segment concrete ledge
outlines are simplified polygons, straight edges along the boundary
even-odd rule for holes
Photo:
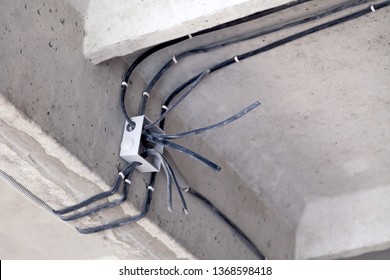
[[[216,0],[212,1],[192,0],[177,1],[173,0],[163,0],[159,1],[147,0],[143,1],[135,0],[131,1],[115,0],[92,0],[89,5],[85,28],[86,32],[84,44],[84,54],[92,63],[96,64],[114,57],[127,55],[139,50],[179,37],[186,35],[224,23],[239,18],[264,10],[290,2],[290,0],[278,0],[274,1],[264,0]]]
[[[55,209],[59,209],[66,205],[71,205],[77,202],[79,197],[88,197],[109,188],[103,181],[76,158],[42,131],[36,124],[28,120],[0,94],[0,169],[12,176],[36,195],[44,200]],[[118,258],[131,259],[164,259],[171,258],[190,259],[194,257],[184,249],[170,237],[146,218],[132,225],[129,232],[125,227],[110,231],[94,234],[95,237],[107,243],[107,247],[111,247],[111,253]],[[133,215],[139,213],[131,204],[124,205],[124,209],[120,208],[111,209],[93,217],[81,219],[69,224],[80,227],[86,227],[108,222],[128,214]],[[3,214],[9,209],[1,209]],[[21,254],[18,258],[25,258]],[[26,229],[21,225],[22,231]],[[61,223],[59,217],[57,223]]]

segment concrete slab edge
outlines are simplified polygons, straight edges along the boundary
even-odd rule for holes
[[[3,134],[9,133],[5,136],[12,140],[12,132],[17,134],[22,133],[26,135],[27,139],[34,139],[41,145],[46,155],[63,164],[70,171],[66,175],[74,173],[76,177],[80,177],[91,184],[96,186],[100,190],[109,188],[100,177],[92,172],[82,163],[62,146],[43,132],[39,126],[24,116],[7,100],[0,93],[0,119],[3,127],[0,137],[3,157],[8,154],[7,160],[3,161],[2,168],[6,169],[4,171],[19,175],[18,178],[22,184],[27,184],[33,180],[39,184],[32,184],[33,191],[37,191],[42,188],[38,194],[49,200],[53,203],[75,203],[73,195],[80,196],[81,191],[77,194],[72,194],[68,191],[43,175],[39,169],[35,168],[24,159],[29,158],[29,154],[25,155],[26,158],[21,158],[17,151],[12,151],[7,144]],[[167,234],[146,218],[136,223],[149,235],[149,241],[157,240],[166,246],[160,246],[137,248],[141,253],[139,257],[146,256],[141,252],[155,249],[155,252],[149,252],[147,255],[152,258],[164,258],[167,254],[159,251],[163,247],[173,252],[167,255],[182,259],[194,259],[193,255],[186,250]],[[135,208],[130,204],[126,206],[126,212],[131,215],[137,213]],[[115,244],[115,234],[109,232],[105,233]],[[136,242],[136,240],[132,240],[133,245],[137,243],[142,247],[143,242]],[[54,195],[60,195],[62,199],[55,199]],[[21,151],[24,147],[19,147]]]

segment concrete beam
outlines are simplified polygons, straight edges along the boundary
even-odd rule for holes
[[[196,89],[167,119],[167,132],[178,132],[206,125],[225,118],[257,99],[263,103],[259,109],[234,124],[219,131],[184,140],[180,143],[208,157],[222,166],[222,174],[216,174],[179,154],[173,154],[193,188],[204,194],[245,232],[268,258],[277,259],[308,258],[339,258],[390,248],[387,198],[390,184],[390,151],[387,144],[390,137],[388,99],[389,85],[389,8],[312,35],[266,53],[230,66],[209,76]],[[10,0],[0,7],[0,56],[2,63],[0,79],[0,92],[27,116],[108,184],[112,181],[121,162],[118,155],[124,121],[119,102],[119,84],[128,64],[120,58],[95,66],[84,59],[81,49],[84,29],[82,16],[67,2],[39,0],[25,5]],[[186,197],[191,212],[187,217],[180,212],[178,198],[174,197],[174,213],[166,211],[164,177],[159,175],[154,199],[148,218],[199,258],[255,258],[239,237],[206,207],[191,197]],[[312,2],[244,25],[189,40],[158,53],[141,66],[132,78],[126,102],[131,116],[136,114],[145,83],[173,54],[232,36],[265,28],[327,8],[343,1],[334,0]],[[310,26],[292,29],[182,60],[169,71],[152,93],[146,114],[153,119],[157,116],[162,101],[172,89],[196,73],[224,60]],[[136,173],[130,201],[138,209],[149,177]],[[96,186],[88,184],[71,188],[75,201],[99,190]],[[127,227],[121,238],[132,241],[132,232],[138,230],[136,225]],[[71,190],[66,184],[58,190]],[[46,196],[54,201],[58,195]]]
[[[42,129],[30,120],[26,119],[18,110],[0,94],[0,169],[11,176],[55,209],[59,209],[66,205],[71,205],[77,203],[77,197],[87,197],[110,188],[95,174],[59,144],[42,131]],[[58,241],[50,248],[45,240],[42,245],[30,243],[34,240],[38,242],[46,235],[48,240],[54,240],[58,232],[53,219],[57,218],[57,224],[63,223],[58,217],[52,216],[42,209],[39,213],[36,204],[34,210],[37,214],[33,219],[24,221],[30,214],[19,210],[25,208],[24,204],[27,200],[21,201],[17,208],[8,201],[4,201],[8,192],[5,188],[10,189],[13,188],[0,179],[0,207],[2,214],[15,219],[2,219],[1,228],[11,225],[9,229],[1,233],[1,238],[6,238],[13,234],[11,240],[15,240],[17,244],[27,243],[26,251],[17,250],[12,252],[3,248],[0,252],[3,259],[16,258],[21,259],[30,258],[35,259],[40,257],[47,258],[67,258],[74,259],[80,256],[95,257],[94,254],[86,255],[79,252],[80,248],[73,249],[73,253],[62,247],[58,242],[69,234],[70,238],[76,240],[76,231],[73,227],[74,232],[62,231]],[[142,259],[193,258],[186,250],[155,225],[146,219],[132,226],[132,230],[128,231],[124,228],[94,234],[94,239],[97,243],[97,249],[104,244],[111,250],[101,250],[111,258]],[[82,228],[109,222],[125,215],[134,215],[139,212],[131,205],[126,205],[124,209],[117,208],[102,212],[99,216],[95,215],[90,218],[69,222],[70,226]],[[47,224],[47,220],[52,222],[53,231],[43,230],[42,225]],[[63,254],[51,253],[57,247],[62,250]],[[24,234],[27,228],[30,228],[27,242]],[[12,248],[16,244],[9,244],[8,247]],[[12,231],[12,227],[17,228],[16,232]],[[15,221],[23,221],[16,225]],[[23,196],[19,192],[19,198]],[[36,235],[31,236],[35,231]],[[83,244],[88,244],[85,240]]]
[[[117,0],[91,0],[88,9],[85,26],[86,30],[84,45],[84,54],[92,63],[96,64],[114,57],[124,56],[145,48],[179,37],[183,36],[261,11],[290,2],[290,0],[279,0],[275,1],[261,0],[225,0],[203,1],[184,0],[180,1],[170,0],[155,1],[151,0],[142,1],[136,0],[129,1]]]

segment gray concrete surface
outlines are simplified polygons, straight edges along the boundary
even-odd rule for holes
[[[263,103],[262,107],[236,123],[217,132],[181,142],[218,162],[224,162],[222,175],[215,175],[188,159],[179,159],[187,177],[203,192],[255,239],[269,258],[339,258],[389,247],[388,197],[389,187],[389,151],[387,144],[389,137],[388,113],[389,71],[389,8],[385,10],[312,35],[308,37],[229,67],[208,77],[168,120],[168,130],[177,132],[206,125],[222,119],[258,99]],[[307,26],[283,32],[182,61],[159,83],[156,99],[166,96],[180,82],[218,62],[275,40],[280,37],[311,26]],[[318,10],[342,1],[316,2],[302,7],[223,32],[193,40],[159,53],[140,72],[148,81],[159,65],[181,50],[226,36],[268,26]],[[158,110],[151,107],[150,114]]]
[[[124,117],[119,108],[119,89],[122,76],[128,65],[123,59],[115,59],[95,66],[83,57],[82,48],[84,32],[82,14],[66,1],[39,1],[28,3],[6,1],[0,8],[0,24],[2,32],[0,38],[0,59],[2,63],[0,78],[0,92],[15,105],[24,114],[42,127],[42,135],[46,133],[84,163],[94,174],[98,174],[108,184],[112,183],[120,165],[125,163],[118,156],[124,122]],[[190,198],[188,202],[191,208],[191,215],[185,216],[178,208],[178,199],[174,197],[175,211],[173,215],[166,210],[165,193],[162,187],[166,178],[160,176],[149,216],[152,221],[174,237],[181,236],[180,242],[186,239],[185,245],[197,258],[253,258],[254,256],[226,225],[205,207]],[[57,180],[58,186],[66,191],[51,198],[54,200],[59,199],[57,206],[68,205],[98,192],[101,186],[85,183],[68,184]],[[134,186],[130,201],[139,210],[145,194],[144,188],[149,178],[136,174],[133,181]],[[137,247],[135,236],[143,237],[143,230],[136,225],[130,225],[112,233],[122,241]],[[145,245],[149,250],[140,253],[141,258],[182,258],[189,255],[166,251],[163,255],[154,254],[155,243],[146,241]],[[138,110],[139,96],[129,96],[129,109],[133,114]],[[137,74],[132,79],[132,90],[141,88],[145,83]],[[28,179],[20,175],[17,167],[8,171],[17,179],[23,179],[22,184],[30,185]],[[51,184],[42,190],[37,183],[39,194],[51,197],[47,191],[55,187]],[[124,215],[122,208],[112,215]],[[28,164],[34,163],[27,156]],[[62,200],[68,196],[74,200]],[[25,160],[28,152],[21,155]],[[107,221],[112,216],[108,216],[103,220]],[[59,177],[67,176],[59,172]],[[9,166],[5,160],[4,165]]]
[[[89,4],[85,23],[86,35],[84,42],[84,55],[96,64],[114,57],[123,56],[148,47],[202,30],[239,18],[289,2],[291,0],[276,0],[272,1],[258,0],[224,0],[202,1],[183,0],[179,1],[171,0],[161,0],[157,1],[149,0],[142,1],[136,0],[127,1],[119,0],[91,0]],[[74,1],[76,8],[80,5]]]
[[[113,251],[109,242],[92,235],[88,236],[78,234],[75,230],[64,223],[59,223],[58,219],[42,210],[30,203],[18,193],[14,191],[2,181],[0,179],[0,199],[1,209],[7,209],[6,213],[2,212],[2,216],[0,224],[0,238],[1,242],[0,251],[0,259],[105,259],[117,259]]]
[[[251,237],[266,256],[273,259],[316,258],[341,258],[389,248],[388,194],[389,190],[389,147],[388,103],[390,58],[389,8],[321,32],[232,66],[207,78],[168,118],[167,131],[176,132],[206,125],[225,118],[256,100],[263,102],[261,107],[236,123],[219,131],[179,142],[205,155],[222,166],[223,170],[219,175],[178,154],[173,154],[192,186],[204,194],[220,208]],[[124,119],[119,109],[119,82],[127,64],[118,58],[94,67],[83,59],[81,47],[83,36],[82,18],[65,2],[43,1],[26,5],[9,1],[0,8],[1,47],[0,58],[2,62],[0,91],[23,112],[109,184],[119,163],[118,153]],[[190,215],[183,217],[176,199],[172,215],[166,211],[163,187],[157,189],[149,218],[199,258],[254,258],[236,235],[207,208],[188,197]],[[174,54],[184,49],[296,18],[342,1],[315,1],[310,4],[225,31],[196,38],[158,53],[146,61],[133,78],[127,102],[130,112],[135,114],[144,85],[159,67]],[[176,65],[159,84],[150,101],[147,114],[155,119],[162,99],[170,90],[193,74],[215,63],[272,41],[301,28],[268,36],[218,51],[187,59]],[[147,179],[137,175],[131,201],[137,208]],[[84,195],[76,194],[77,199],[97,189],[84,188]],[[165,178],[160,175],[157,186],[163,186]]]
[[[176,258],[189,259],[194,258],[186,250],[155,225],[151,223],[147,218],[135,224],[95,234],[93,239],[78,237],[74,227],[83,228],[97,225],[130,215],[135,215],[138,211],[130,204],[117,208],[108,210],[68,223],[74,232],[66,231],[62,237],[64,244],[59,244],[52,249],[58,248],[61,252],[44,252],[50,246],[50,242],[58,238],[58,231],[49,229],[39,236],[33,235],[42,230],[48,212],[35,206],[36,210],[31,213],[22,210],[27,203],[21,204],[22,196],[19,192],[19,199],[13,203],[12,199],[16,196],[8,196],[9,190],[14,189],[8,184],[2,184],[0,209],[3,217],[0,221],[0,227],[3,231],[2,244],[7,244],[7,236],[12,235],[11,241],[16,241],[20,238],[20,242],[15,244],[3,245],[2,258],[76,258],[89,255],[80,255],[79,250],[92,244],[89,240],[96,242],[96,250],[92,250],[90,256],[95,252],[105,252],[100,248],[103,243],[109,250],[109,256],[122,259],[157,259]],[[26,118],[11,104],[0,95],[0,169],[11,176],[54,209],[59,209],[66,205],[72,205],[81,199],[110,188],[101,179],[59,144],[42,131],[40,127]],[[80,248],[61,248],[61,246],[67,247],[66,239],[80,244]],[[47,245],[40,245],[36,240],[40,240],[47,235]],[[46,225],[50,226],[56,220],[52,217],[47,219]],[[63,222],[56,216],[57,224],[60,230]],[[9,249],[20,246],[19,250],[14,252]],[[32,233],[32,237],[28,235],[24,236],[26,232]],[[31,245],[24,244],[31,239]],[[116,195],[110,199],[116,199],[120,195]],[[19,206],[21,211],[15,211]],[[136,186],[140,182],[134,181]]]

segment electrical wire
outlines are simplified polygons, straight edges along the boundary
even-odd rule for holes
[[[193,89],[211,72],[209,70],[205,70],[207,71],[202,72],[195,80],[177,100],[175,100],[174,104],[173,104],[155,121],[149,124],[144,127],[144,130],[146,130],[154,126],[166,117],[169,112],[173,109],[189,94],[190,94]],[[142,115],[144,114],[144,110],[142,111]],[[143,104],[146,106],[146,102]],[[145,109],[147,107],[142,107]]]
[[[188,208],[184,197],[182,192],[182,188],[180,185],[174,172],[168,161],[163,157],[163,159],[165,162],[173,179],[182,204],[182,209],[185,214],[188,214]]]
[[[222,48],[234,44],[239,43],[256,38],[279,31],[291,28],[323,18],[331,15],[346,9],[369,2],[371,0],[356,0],[343,3],[337,6],[316,14],[297,20],[266,29],[243,35],[227,39],[220,42],[195,48],[190,50],[187,50],[179,54],[174,56],[174,59],[170,59],[157,73],[152,79],[147,86],[145,91],[151,94],[152,91],[155,85],[171,66],[175,65],[177,62],[184,58],[194,55],[202,53],[206,53],[210,51]],[[144,109],[140,111],[141,116],[145,112],[147,97],[141,101],[141,107]]]
[[[153,193],[154,189],[155,179],[156,178],[155,173],[153,173],[152,172],[151,181],[147,189],[147,193],[146,193],[144,205],[142,211],[138,214],[133,216],[127,217],[120,219],[118,219],[110,223],[94,227],[82,228],[76,228],[79,233],[84,234],[89,234],[116,228],[127,224],[133,223],[145,217],[149,211],[152,200]]]
[[[196,160],[204,165],[209,168],[217,172],[221,171],[221,167],[206,158],[191,150],[173,142],[167,140],[161,139],[152,135],[145,135],[145,140],[153,143],[162,145],[176,150],[187,155],[188,156]]]
[[[232,64],[237,63],[237,60],[242,61],[251,57],[265,52],[286,44],[319,31],[332,27],[337,25],[360,17],[370,13],[374,10],[379,10],[390,5],[390,1],[388,0],[377,4],[373,4],[366,8],[353,13],[322,24],[316,26],[297,33],[276,41],[267,45],[245,53],[237,55],[230,59],[226,60],[211,67],[207,70],[210,70],[210,74],[216,71],[224,68]],[[172,92],[168,97],[164,103],[164,106],[169,107],[169,105],[176,96],[184,89],[191,84],[200,76],[202,72],[191,78],[187,81],[183,83]]]
[[[240,60],[247,58],[251,56],[271,49],[284,44],[321,30],[358,17],[362,16],[371,12],[388,6],[390,1],[385,1],[378,4],[370,6],[369,8],[356,12],[352,14],[315,27],[299,33],[295,35],[290,36],[259,49],[237,57]],[[258,257],[260,259],[265,259],[264,255],[261,252],[243,231],[237,226],[222,212],[214,206],[214,204],[198,192],[189,187],[188,192],[210,207],[215,212],[228,224],[236,231]],[[185,83],[179,86],[166,100],[161,110],[161,116],[165,113],[170,103],[176,95],[189,85],[195,81],[199,76],[199,74],[193,77]],[[214,71],[222,68],[234,63],[235,59],[230,59],[211,68]],[[165,119],[160,122],[160,128],[164,131]]]
[[[183,36],[178,38],[159,44],[149,49],[140,55],[130,66],[125,74],[123,81],[121,85],[121,107],[126,119],[129,123],[134,125],[126,109],[125,103],[125,99],[129,81],[130,77],[132,73],[137,67],[140,64],[147,58],[156,52],[160,50],[178,43],[183,41],[189,38],[189,36]],[[269,9],[259,12],[253,14],[240,19],[234,20],[227,23],[221,24],[217,26],[194,33],[190,36],[194,37],[220,30],[247,22],[255,20],[268,15],[299,5],[307,2],[311,2],[313,0],[297,0]],[[147,99],[146,95],[143,95],[142,99]],[[142,103],[146,101],[143,100]]]
[[[169,212],[172,212],[172,183],[173,179],[169,169],[161,154],[158,152],[152,149],[149,149],[142,153],[142,157],[146,158],[152,155],[158,158],[158,159],[163,167],[166,177],[167,183],[166,181],[167,191],[167,208]]]
[[[265,260],[266,258],[256,246],[244,232],[231,220],[221,211],[216,207],[215,207],[213,203],[204,196],[192,188],[189,188],[188,193],[189,193],[210,207],[212,211],[213,211],[223,219],[231,228],[237,232],[242,239],[256,256],[260,259]]]
[[[54,209],[41,199],[34,194],[29,190],[17,181],[11,176],[2,170],[0,170],[0,178],[1,178],[9,185],[20,193],[26,198],[36,205],[48,212],[52,214],[54,214]]]
[[[108,197],[113,195],[114,194],[118,191],[121,184],[121,183],[128,174],[133,171],[134,168],[141,164],[138,162],[133,162],[129,164],[120,172],[118,174],[111,189],[107,191],[97,194],[77,204],[58,210],[54,210],[54,213],[58,215],[62,215],[79,209],[91,204],[97,201]]]
[[[101,204],[89,209],[79,213],[74,214],[70,216],[60,216],[60,218],[64,221],[70,221],[94,214],[102,210],[115,207],[120,205],[126,201],[128,197],[129,189],[131,182],[129,178],[131,178],[135,169],[133,169],[125,179],[124,182],[123,192],[122,196],[118,199]]]
[[[224,126],[241,117],[258,106],[258,101],[224,121],[205,127],[182,133],[166,135],[154,133],[146,130],[159,123],[161,128],[164,129],[166,115],[181,102],[208,74],[224,68],[232,64],[270,50],[319,31],[365,15],[373,11],[379,10],[390,5],[390,0],[379,3],[373,4],[367,8],[283,38],[267,45],[239,55],[215,65],[193,77],[174,90],[165,101],[159,119],[145,127],[142,137],[146,141],[172,148],[188,155],[216,171],[220,171],[220,167],[197,153],[166,139],[177,139],[198,134]],[[55,210],[5,172],[0,169],[0,177],[30,200],[47,211],[58,216],[65,221],[77,219],[97,212],[107,208],[115,207],[126,201],[129,192],[130,182],[124,179],[131,177],[135,169],[140,163],[132,162],[119,172],[110,190],[95,195],[77,204],[59,210]],[[231,226],[242,238],[256,255],[261,259],[265,259],[264,255],[258,250],[254,244],[243,231],[205,197],[193,189],[186,183],[185,189],[180,184],[173,167],[177,168],[170,156],[163,155],[154,150],[150,149],[140,155],[143,157],[154,156],[159,159],[167,177],[167,209],[172,211],[172,183],[174,183],[180,198],[184,212],[188,213],[187,205],[182,190],[187,191],[207,205]],[[176,61],[190,55],[201,53],[247,40],[324,17],[350,7],[369,2],[364,0],[352,1],[333,8],[327,11],[276,27],[267,30],[233,38],[217,43],[184,52],[175,57]],[[142,212],[134,216],[122,218],[109,223],[95,227],[83,228],[76,228],[80,233],[87,234],[114,228],[137,221],[145,217],[150,208],[156,179],[156,173],[152,173],[148,187]],[[135,60],[126,73],[121,88],[121,106],[127,120],[132,122],[125,108],[125,97],[129,79],[135,68],[150,55],[164,48],[180,42],[188,38],[187,35],[164,43],[151,48]],[[191,37],[197,36],[259,18],[312,0],[294,1],[282,6],[259,13],[222,25],[195,33]],[[141,102],[140,111],[145,112],[147,100],[150,92],[161,77],[175,61],[172,60],[164,65],[148,85],[147,90],[148,94],[144,94]],[[122,197],[118,199],[101,204],[81,212],[65,217],[61,215],[76,211],[93,203],[117,193],[123,180],[125,180]],[[186,88],[188,89],[178,97],[177,96]],[[169,107],[172,102],[173,106]]]
[[[203,133],[207,131],[214,130],[220,128],[229,124],[242,117],[251,111],[259,106],[260,106],[260,102],[256,101],[249,106],[232,116],[227,119],[212,125],[205,127],[185,132],[177,134],[158,134],[151,132],[149,133],[152,135],[160,139],[178,139]]]

